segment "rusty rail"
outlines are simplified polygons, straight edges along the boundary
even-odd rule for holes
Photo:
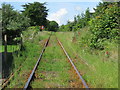
[[[21,69],[22,65],[20,65],[20,67],[13,73],[7,78],[9,79],[7,79],[3,82],[1,86],[3,90],[6,86],[7,86],[10,81],[14,76],[16,72],[17,72]]]
[[[32,71],[32,72],[29,77],[24,87],[24,90],[26,90],[28,87],[32,79],[37,68],[41,59],[44,52],[49,42],[50,38],[52,34],[52,32],[45,44],[43,49],[42,50],[42,51],[38,59],[38,60],[35,65]]]
[[[48,39],[45,43],[41,53],[32,71],[24,87],[24,90],[28,89],[29,85],[31,81],[38,66],[40,61],[42,58],[44,52],[49,42],[50,38],[52,34],[52,32]],[[73,62],[72,61],[72,60],[64,48],[62,44],[58,39],[56,36],[56,38],[59,44],[64,52],[66,56],[70,62],[72,66],[76,72],[79,77],[79,78],[82,82],[84,87],[88,89],[89,89],[89,88],[85,81],[82,77],[80,73],[77,69]]]
[[[70,62],[77,74],[82,82],[84,86],[84,87],[88,89],[89,88],[85,81],[82,77],[82,76],[79,72],[76,67],[72,61],[72,60],[69,56],[65,49],[64,48],[62,44],[58,39],[56,36],[56,38],[57,40],[62,49]]]

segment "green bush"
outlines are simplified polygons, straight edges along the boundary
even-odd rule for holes
[[[111,4],[110,4],[106,6],[107,8],[103,10],[105,11],[100,11],[103,13],[98,13],[100,14],[94,17],[96,18],[91,19],[89,23],[90,25],[90,30],[92,34],[92,37],[90,41],[91,41],[90,46],[90,47],[98,49],[104,49],[104,44],[103,44],[105,40],[111,39],[109,40],[114,40],[118,39],[118,33],[119,35],[118,29],[119,31],[118,26],[119,28],[118,19],[119,18],[118,15],[120,15],[120,13],[118,12],[120,9],[117,5],[117,3],[113,3]]]
[[[30,22],[29,18],[26,17],[21,13],[15,10],[14,9],[10,4],[7,4],[3,3],[2,6],[2,23],[3,27],[2,34],[3,37],[6,33],[8,40],[9,45],[12,41],[13,43],[13,39],[19,37],[21,36],[19,35],[23,32],[22,31],[26,30],[26,29],[29,25],[29,20]]]

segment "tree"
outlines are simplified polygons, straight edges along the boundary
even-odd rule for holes
[[[24,29],[25,30],[29,25],[29,19],[27,17],[23,16],[24,15],[20,13],[12,9],[15,9],[9,4],[7,4],[3,3],[2,6],[2,27],[3,25],[2,29],[3,27],[2,32],[2,36],[4,36],[6,34],[8,38],[9,43],[12,42],[13,39],[19,37],[20,37],[20,35]]]
[[[77,22],[77,18],[78,17],[74,16],[74,21],[75,25]]]
[[[101,49],[103,49],[103,42],[107,40],[117,40],[119,36],[119,23],[120,17],[119,19],[120,13],[120,7],[118,7],[117,3],[104,2],[103,5],[101,2],[99,7],[96,9],[95,16],[94,18],[90,20],[90,30],[92,34],[91,43],[91,45],[90,46],[94,48]]]
[[[95,11],[94,16],[99,16],[99,14],[104,14],[106,9],[109,8],[106,6],[113,4],[112,2],[102,2],[104,3],[100,2],[98,6],[97,5],[96,9],[94,8]]]
[[[90,12],[88,7],[87,10],[85,12],[85,19],[87,23],[90,19]]]
[[[0,8],[0,22],[2,22],[2,8]]]
[[[57,22],[55,21],[49,21],[48,30],[51,31],[56,31],[54,32],[58,31],[58,29],[59,27]]]
[[[2,34],[2,8],[0,8],[0,45],[2,44],[1,40],[2,42],[2,36],[1,38]]]
[[[46,18],[48,14],[47,11],[48,13],[48,11],[45,6],[45,3],[33,2],[35,3],[29,3],[21,6],[25,7],[24,8],[24,11],[22,11],[25,16],[29,17],[31,21],[30,24],[33,25],[37,25],[41,26],[42,25],[46,26],[47,21]]]
[[[64,30],[65,26],[66,25],[62,25],[59,27],[59,31],[64,31],[65,29]]]

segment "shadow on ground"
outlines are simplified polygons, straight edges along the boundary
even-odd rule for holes
[[[2,55],[1,54],[2,58],[2,78],[7,78],[11,73],[14,67],[13,60],[13,53],[11,52],[7,52],[7,60],[4,59],[4,52],[1,53]]]

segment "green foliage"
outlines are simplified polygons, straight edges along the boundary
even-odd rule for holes
[[[72,24],[69,24],[65,25],[61,25],[59,29],[59,31],[65,31],[63,32],[68,31],[72,31],[73,27]]]
[[[87,26],[87,22],[90,21],[90,16],[91,18],[90,12],[88,7],[85,12],[85,18],[86,24]]]
[[[64,27],[64,25],[62,25],[59,27],[59,31],[61,31],[65,30]]]
[[[20,50],[20,46],[18,45],[7,45],[7,52],[14,52]],[[0,45],[0,53],[3,52],[4,52],[4,46],[2,45]]]
[[[105,44],[104,42],[108,40],[108,41],[113,42],[115,41],[116,42],[119,37],[119,24],[120,16],[119,18],[120,14],[120,7],[118,6],[120,3],[116,2],[117,3],[113,2],[115,3],[109,2],[102,2],[104,3],[99,3],[99,4],[95,10],[94,8],[95,12],[96,13],[90,13],[89,8],[86,9],[85,14],[83,13],[80,14],[82,15],[78,15],[74,17],[74,21],[72,22],[70,22],[68,21],[67,25],[62,25],[59,30],[60,31],[80,31],[81,33],[81,30],[79,29],[83,28],[83,30],[86,26],[89,27],[90,27],[89,34],[87,34],[82,37],[82,41],[81,42],[85,43],[90,47],[96,49],[104,50],[103,49],[105,48]],[[89,39],[88,37],[89,35]]]
[[[74,17],[74,21],[72,22],[68,21],[67,25],[63,25],[61,26],[59,31],[76,31],[80,30],[80,28],[83,28],[88,25],[88,21],[89,21],[91,17],[91,14],[88,7],[85,12],[85,14],[83,13],[80,14],[82,15],[78,15]],[[63,29],[64,29],[65,30],[63,30]]]
[[[55,21],[48,21],[47,30],[50,31],[56,31],[54,32],[58,31],[58,27],[59,27],[57,22]]]
[[[29,19],[22,14],[12,9],[15,9],[9,4],[7,4],[3,3],[2,6],[2,21],[3,29],[2,33],[4,37],[4,34],[7,34],[8,40],[9,42],[15,38],[15,37],[19,37],[23,30],[25,30],[29,25]]]
[[[0,8],[0,23],[2,23],[2,8]]]
[[[119,10],[120,12],[120,8],[117,5],[117,3],[103,3],[102,5],[100,2],[101,7],[100,5],[96,10],[95,15],[98,15],[94,17],[96,18],[91,19],[90,23],[89,21],[90,26],[90,30],[92,33],[91,44],[89,45],[93,48],[100,49],[104,49],[104,44],[103,42],[109,39],[109,40],[118,39],[119,31],[118,26],[119,28],[119,18],[118,16],[120,15]],[[105,5],[107,4],[107,6]]]
[[[56,34],[59,39],[62,43],[65,49],[68,53],[71,58],[72,56],[72,60],[75,65],[76,66],[78,70],[80,70],[83,75],[82,75],[84,79],[88,83],[90,87],[97,88],[118,88],[118,44],[117,44],[113,42],[106,42],[107,45],[105,49],[103,50],[90,49],[87,45],[88,41],[87,42],[87,37],[89,41],[90,35],[89,31],[90,32],[88,27],[84,27],[86,28],[82,28],[79,32],[80,32],[80,34],[77,32],[57,32]],[[76,41],[74,41],[73,37],[77,38],[76,39]],[[107,50],[109,54],[107,55],[106,56],[106,52]],[[81,41],[84,39],[84,40],[82,43]],[[107,82],[108,81],[110,82]]]
[[[47,21],[46,19],[48,12],[47,14],[48,11],[45,6],[45,3],[33,2],[35,3],[29,3],[21,6],[25,7],[24,8],[24,11],[22,11],[24,15],[25,15],[30,18],[31,21],[30,22],[31,25],[37,25],[41,26],[42,25],[46,25]]]
[[[28,27],[27,30],[32,30],[37,32],[40,31],[40,26],[30,26],[32,27]]]
[[[45,42],[44,40],[48,39],[48,38],[50,34],[49,32],[42,32],[35,34],[34,33],[34,38],[32,38],[36,27],[31,27],[27,29],[28,30],[23,31],[23,50],[15,53],[13,53],[13,58],[12,63],[13,61],[13,68],[12,66],[13,71],[11,71],[15,73],[14,79],[13,77],[10,82],[10,84],[6,87],[9,88],[13,88],[15,87],[20,88],[24,87],[24,86],[29,74],[34,67],[34,66],[36,63],[38,59],[43,47]],[[16,72],[20,66],[21,65],[23,66],[19,69],[20,70]]]

